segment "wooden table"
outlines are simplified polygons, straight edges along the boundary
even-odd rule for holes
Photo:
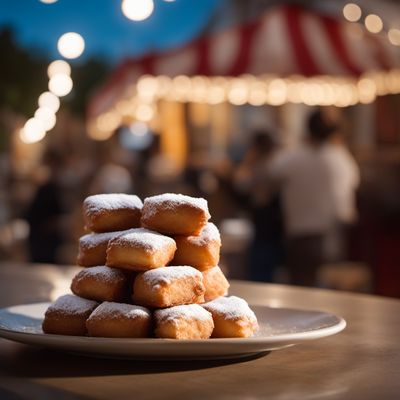
[[[247,299],[250,303],[285,307],[318,309],[342,315],[348,321],[348,327],[340,334],[271,353],[264,357],[241,361],[166,361],[160,362],[105,360],[65,354],[39,349],[0,339],[0,399],[119,399],[202,399],[245,400],[262,399],[298,400],[309,399],[383,399],[400,399],[400,300],[322,290],[234,281],[231,292]],[[53,299],[67,290],[71,278],[78,269],[74,267],[61,267],[41,265],[20,265],[0,264],[0,307]]]

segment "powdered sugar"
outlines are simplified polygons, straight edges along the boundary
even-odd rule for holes
[[[203,304],[202,306],[209,311],[212,312],[223,315],[227,320],[231,319],[246,318],[252,321],[256,322],[256,317],[254,313],[250,308],[245,300],[235,296],[228,297],[220,297],[212,301]]]
[[[166,247],[174,246],[176,247],[175,241],[171,238],[167,236],[161,234],[144,228],[135,228],[123,232],[115,238],[110,241],[110,244],[120,246],[124,246],[129,247],[136,246],[144,248],[150,251],[164,251]]]
[[[131,195],[119,193],[112,194],[100,194],[87,197],[84,201],[84,208],[87,214],[94,215],[104,211],[116,210],[121,209],[142,209],[143,204],[139,197],[135,195]]]
[[[150,217],[154,214],[161,209],[176,210],[181,206],[189,206],[203,210],[207,214],[207,219],[210,218],[207,201],[202,198],[197,198],[175,193],[166,193],[146,198],[144,201],[144,207],[146,211],[147,216]]]
[[[116,282],[126,281],[126,277],[123,272],[117,269],[104,266],[96,266],[94,267],[86,268],[81,271],[74,277],[74,281],[80,281],[88,278],[92,278],[94,280],[108,284],[112,284]]]
[[[179,319],[194,319],[203,321],[212,320],[212,316],[209,312],[199,305],[195,304],[191,304],[187,305],[182,305],[176,306],[169,308],[164,309],[156,310],[154,314],[155,317],[158,322],[173,321]]]
[[[94,309],[98,304],[96,301],[86,299],[76,296],[72,294],[67,294],[60,297],[52,304],[48,307],[48,312],[55,312],[67,315],[81,315],[86,313]]]
[[[147,283],[152,286],[158,285],[162,283],[166,284],[170,284],[173,280],[180,279],[185,279],[191,277],[199,278],[202,279],[202,274],[196,269],[192,267],[188,266],[169,266],[167,267],[162,267],[150,270],[143,273],[143,280]]]
[[[87,234],[83,236],[79,239],[79,243],[80,247],[87,249],[90,249],[96,247],[101,244],[102,244],[123,233],[127,231],[117,231],[115,232],[93,233]]]
[[[95,318],[99,319],[104,318],[116,318],[114,319],[122,318],[126,319],[145,318],[150,318],[151,314],[149,310],[145,308],[140,306],[123,303],[109,302],[104,302],[91,314],[90,318]]]

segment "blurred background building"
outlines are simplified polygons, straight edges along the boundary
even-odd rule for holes
[[[0,220],[0,260],[74,264],[77,240],[82,235],[81,202],[89,194],[108,192],[129,192],[143,197],[164,191],[207,197],[214,220],[221,230],[223,242],[222,265],[231,278],[290,282],[288,271],[288,220],[286,202],[288,175],[278,183],[272,171],[282,154],[310,144],[310,131],[329,132],[330,151],[323,154],[335,175],[337,191],[323,201],[345,204],[323,236],[323,255],[313,285],[400,297],[400,118],[399,111],[400,75],[400,7],[396,1],[357,0],[356,4],[345,1],[209,0],[194,2],[187,0],[105,0],[96,6],[91,2],[56,0],[26,0],[0,3]],[[314,199],[327,189],[312,178],[313,168],[309,167]],[[309,119],[318,110],[322,122],[317,126]],[[301,193],[294,191],[294,203],[300,202]]]

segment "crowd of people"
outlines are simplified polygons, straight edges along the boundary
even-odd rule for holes
[[[347,231],[356,218],[355,193],[359,183],[359,170],[343,139],[339,125],[318,109],[309,116],[303,140],[295,146],[284,146],[273,133],[261,129],[253,132],[247,149],[238,163],[231,162],[224,172],[211,169],[207,171],[217,183],[216,196],[220,200],[225,196],[233,205],[230,212],[232,217],[245,211],[253,226],[253,238],[248,252],[247,277],[253,280],[273,282],[278,267],[284,266],[289,274],[289,280],[291,284],[311,286],[317,285],[317,271],[324,262],[346,260]],[[70,161],[57,152],[47,151],[42,162],[50,172],[47,178],[37,189],[24,215],[30,226],[29,249],[31,262],[60,263],[60,250],[68,239],[74,241],[81,234],[78,204],[88,194],[104,192],[119,192],[136,193],[142,197],[157,192],[155,183],[151,181],[141,163],[140,177],[151,187],[151,193],[147,193],[137,181],[138,177],[126,166],[107,160],[89,173],[78,172],[76,165],[68,166]],[[190,180],[176,186],[169,191],[181,190],[185,193],[207,197],[190,174],[186,173]],[[333,236],[337,242],[334,253],[329,254],[326,243]],[[73,227],[70,222],[74,218],[76,222]],[[225,210],[229,208],[224,200]],[[185,173],[180,177],[185,181]]]

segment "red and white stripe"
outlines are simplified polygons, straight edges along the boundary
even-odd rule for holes
[[[270,10],[253,22],[217,33],[212,36],[200,38],[180,48],[158,54],[149,54],[142,58],[128,59],[118,66],[106,84],[96,93],[89,105],[89,116],[96,116],[107,110],[125,95],[130,85],[135,83],[141,75],[146,74],[174,77],[179,75],[236,76],[247,74],[259,75],[268,73],[284,76],[295,74],[308,77],[319,75],[350,76],[356,77],[366,72],[391,69],[400,67],[400,55],[398,49],[382,37],[370,34],[364,29],[359,37],[351,33],[352,24],[341,19],[337,19],[295,6],[285,6]]]

